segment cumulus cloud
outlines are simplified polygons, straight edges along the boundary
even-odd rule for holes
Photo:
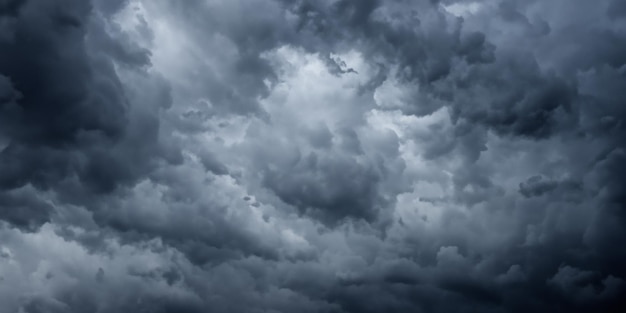
[[[455,312],[621,312],[626,292],[626,252],[618,245],[626,239],[625,95],[626,83],[625,7],[620,1],[422,0],[198,1],[148,0],[0,0],[0,312]]]

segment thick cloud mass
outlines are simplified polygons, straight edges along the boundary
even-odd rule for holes
[[[624,312],[626,305],[626,139],[626,3],[619,0],[412,0],[238,0],[0,0],[0,313],[103,312],[447,312]]]

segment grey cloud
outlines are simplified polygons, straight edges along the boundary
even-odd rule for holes
[[[607,12],[608,16],[615,19],[622,18],[626,15],[626,7],[623,2],[617,1],[619,0],[612,0],[607,10]]]
[[[49,216],[53,213],[54,209],[52,205],[45,200],[41,198],[33,188],[24,187],[6,192],[0,194],[0,218],[5,221],[11,224],[24,229],[34,230],[42,224],[50,220]]]
[[[565,192],[569,192],[574,193],[579,192],[583,192],[583,187],[581,184],[574,181],[557,181],[541,176],[532,176],[525,181],[520,184],[520,193],[526,197],[535,197],[543,195],[557,190]]]
[[[297,207],[303,212],[307,212],[314,216],[318,216],[323,220],[332,224],[336,220],[340,220],[347,217],[356,217],[371,221],[375,220],[378,207],[382,205],[381,200],[376,198],[379,175],[372,167],[360,165],[354,159],[343,157],[334,158],[320,157],[315,154],[310,154],[292,167],[283,168],[281,172],[269,170],[265,178],[267,185],[284,201]]]
[[[157,134],[160,121],[151,112],[169,104],[167,94],[161,94],[158,99],[136,98],[130,88],[125,88],[115,64],[125,64],[138,72],[149,63],[149,52],[129,46],[129,42],[113,37],[106,29],[106,22],[98,17],[89,2],[71,1],[62,4],[45,1],[15,1],[2,11],[2,20],[8,22],[6,31],[12,35],[2,37],[0,71],[2,75],[2,136],[10,139],[0,154],[1,185],[4,193],[28,185],[44,190],[52,189],[61,192],[60,182],[78,179],[80,183],[73,188],[72,194],[110,192],[122,184],[133,182],[152,163],[150,159],[161,154]],[[141,108],[137,101],[154,101],[154,110],[147,107]],[[167,93],[167,88],[144,86],[142,93],[149,92],[146,88],[160,88]]]
[[[618,312],[624,306],[626,253],[618,245],[626,239],[624,143],[624,9],[619,1],[350,1],[72,1],[0,1],[0,281],[0,311],[35,312],[408,312]]]

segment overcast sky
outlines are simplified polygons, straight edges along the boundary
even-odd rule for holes
[[[0,313],[76,313],[325,312],[332,313],[419,312],[429,313],[624,312],[617,307],[626,303],[626,0],[0,0]]]

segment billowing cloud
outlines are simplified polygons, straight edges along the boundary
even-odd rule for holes
[[[418,0],[203,1],[145,0],[0,0],[0,312],[63,312],[619,312],[626,304],[626,254],[619,244],[626,239],[625,95],[626,87],[626,8],[621,1]]]

